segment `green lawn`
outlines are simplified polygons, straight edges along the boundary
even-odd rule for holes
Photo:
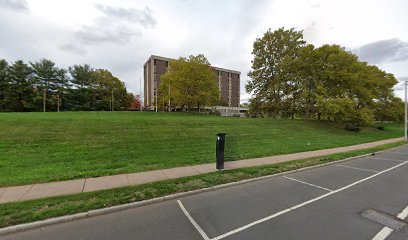
[[[372,128],[365,128],[361,133],[349,132],[334,123],[323,121],[316,121],[239,118],[228,118],[180,113],[128,112],[64,112],[60,113],[0,113],[0,186],[5,186],[107,175],[130,172],[135,172],[189,165],[215,162],[215,133],[220,132],[227,132],[226,149],[226,160],[234,160],[344,146],[402,136],[404,127],[399,124],[385,124],[386,129],[382,131]]]

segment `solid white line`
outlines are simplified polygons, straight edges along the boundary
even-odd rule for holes
[[[408,204],[407,206],[403,211],[402,210],[398,216],[397,214],[397,217],[403,220],[408,217]]]
[[[374,172],[378,173],[379,171],[368,169],[360,168],[349,166],[337,164],[335,164],[335,166],[339,166],[340,167],[353,169],[358,170],[370,172]]]
[[[381,158],[373,157],[367,157],[369,158],[377,160],[389,161],[400,162],[407,162],[403,160],[391,159]]]
[[[333,190],[326,188],[316,185],[306,182],[300,180],[285,176],[283,176],[284,178],[292,180],[298,182],[311,186],[321,189],[325,190],[330,192],[333,191]]]
[[[241,227],[228,232],[221,235],[212,239],[213,240],[219,240],[247,229],[253,226],[264,222],[277,217],[293,210],[300,208],[309,204],[325,198],[336,193],[343,191],[356,185],[371,179],[394,169],[402,166],[408,163],[408,162],[403,162],[399,164],[387,169],[377,173],[365,178],[350,184],[346,186],[330,192],[315,198],[294,206],[286,209],[274,214],[258,220]]]
[[[376,234],[372,239],[373,240],[385,240],[394,230],[388,227],[383,227],[381,231]],[[404,220],[408,215],[408,204],[407,207],[400,212],[397,216],[399,219]]]
[[[180,200],[177,200],[177,202],[179,205],[181,209],[186,216],[192,224],[200,234],[203,238],[205,240],[210,240],[210,239],[202,229],[195,221],[188,212],[185,208],[183,204],[182,204]]]
[[[372,239],[373,240],[383,240],[387,238],[393,231],[394,230],[388,227],[383,227],[381,231],[376,234]]]

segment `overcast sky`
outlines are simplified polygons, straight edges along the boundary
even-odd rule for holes
[[[339,44],[354,52],[363,60],[395,75],[400,81],[408,80],[408,18],[408,1],[404,0],[268,0],[151,0],[99,0],[0,0],[0,57],[10,62],[19,59],[27,61],[35,61],[41,58],[47,58],[55,62],[61,67],[67,67],[74,64],[90,64],[96,68],[105,68],[124,81],[129,91],[139,95],[139,80],[143,75],[143,64],[151,54],[174,58],[202,53],[208,58],[212,65],[241,71],[241,102],[247,101],[249,95],[245,93],[244,87],[250,67],[252,45],[254,40],[270,28],[273,30],[282,27],[303,30],[306,41],[317,46],[324,44]],[[395,87],[398,96],[403,96],[402,84]]]

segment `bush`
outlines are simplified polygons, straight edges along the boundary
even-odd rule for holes
[[[349,131],[358,132],[362,131],[361,130],[361,129],[357,124],[352,122],[349,122],[345,124],[345,129]]]
[[[385,130],[385,126],[381,125],[380,125],[376,127],[378,128],[376,129],[381,130]]]
[[[216,110],[212,111],[208,114],[212,115],[221,116],[221,115],[220,111]]]

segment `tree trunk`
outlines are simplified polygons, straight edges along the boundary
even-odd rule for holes
[[[57,98],[57,112],[60,112],[60,97],[58,93]]]
[[[46,90],[44,87],[43,92],[43,112],[46,112]]]

